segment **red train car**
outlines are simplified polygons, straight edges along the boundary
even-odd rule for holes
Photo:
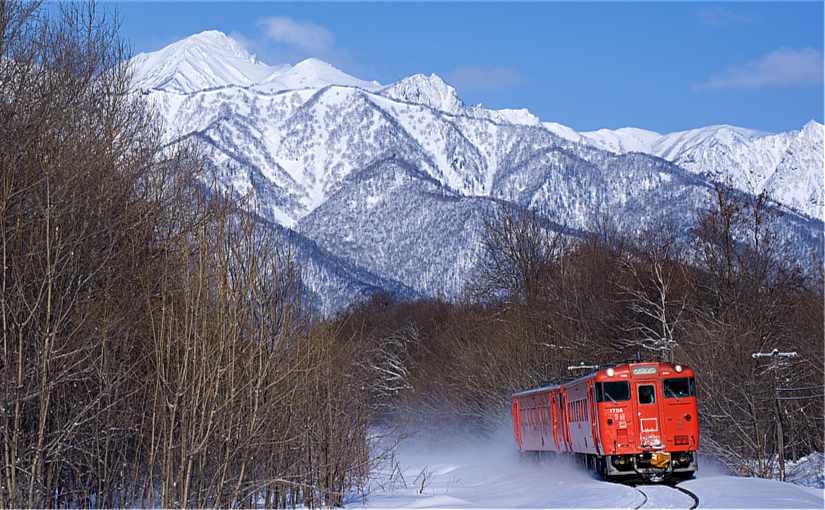
[[[690,478],[697,469],[696,454],[699,444],[695,375],[692,369],[676,364],[657,362],[638,362],[602,368],[568,383],[522,391],[512,395],[512,412],[515,440],[521,452],[550,452],[576,454],[587,466],[606,478],[625,477],[641,477],[654,481],[666,478]]]

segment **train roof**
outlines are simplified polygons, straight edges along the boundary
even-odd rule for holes
[[[510,398],[527,396],[544,392],[549,390],[553,390],[574,384],[587,379],[597,376],[599,372],[608,368],[632,370],[632,366],[639,365],[675,366],[679,364],[661,361],[621,361],[623,362],[612,363],[601,365],[596,369],[583,375],[567,381],[557,384],[547,385],[535,388],[517,391],[512,394]],[[691,370],[689,366],[681,365],[685,369]]]
[[[515,397],[528,396],[532,394],[542,393],[542,392],[559,388],[560,386],[558,383],[553,385],[548,385],[536,388],[529,389],[525,390],[521,390],[512,394],[511,397]]]

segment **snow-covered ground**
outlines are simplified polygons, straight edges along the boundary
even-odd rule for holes
[[[825,453],[821,452],[817,452],[809,455],[796,461],[786,461],[786,479],[796,484],[811,487],[825,488]]]
[[[507,428],[503,426],[501,431],[488,438],[445,436],[435,439],[414,438],[404,442],[384,464],[380,472],[370,484],[364,496],[352,497],[346,505],[351,508],[557,508],[636,508],[644,503],[643,508],[690,508],[693,502],[689,496],[664,485],[644,485],[639,487],[647,497],[631,486],[601,481],[574,464],[563,460],[537,462],[520,459]],[[823,490],[769,480],[729,476],[711,463],[701,465],[698,478],[679,484],[699,497],[699,508],[824,508]]]

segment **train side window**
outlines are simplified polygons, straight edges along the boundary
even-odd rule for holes
[[[638,389],[638,398],[640,404],[651,404],[655,403],[655,387],[652,385],[639,385],[637,389]]]
[[[663,386],[665,398],[682,398],[695,396],[695,384],[694,379],[685,377],[686,378],[674,378],[664,379]]]
[[[629,383],[625,381],[618,381],[612,382],[597,383],[596,394],[596,398],[597,402],[615,402],[626,401],[630,399],[630,392]]]

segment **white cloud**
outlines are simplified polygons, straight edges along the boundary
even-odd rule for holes
[[[508,67],[491,67],[465,66],[453,70],[448,76],[448,81],[460,90],[490,90],[510,87],[524,83],[525,77],[515,69]]]
[[[287,17],[268,17],[260,20],[259,25],[263,30],[267,38],[272,41],[294,47],[309,52],[322,53],[331,49],[334,42],[334,35],[324,27],[308,22],[300,22]]]
[[[809,48],[796,50],[785,48],[772,51],[744,65],[732,68],[710,76],[706,81],[696,87],[700,89],[752,89],[793,85],[821,83],[823,79],[823,54],[820,50]]]

